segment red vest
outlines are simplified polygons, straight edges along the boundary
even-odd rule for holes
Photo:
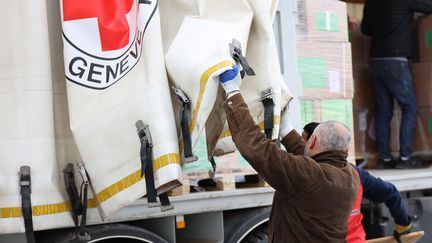
[[[365,232],[362,225],[362,220],[363,216],[361,213],[361,205],[363,192],[363,188],[361,182],[360,177],[359,175],[360,185],[357,197],[357,199],[351,212],[351,214],[348,220],[348,228],[347,235],[346,239],[347,243],[365,243]]]

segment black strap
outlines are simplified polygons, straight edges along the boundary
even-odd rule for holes
[[[21,190],[22,208],[22,212],[24,221],[26,237],[28,243],[33,243],[35,242],[35,238],[33,228],[32,215],[31,196],[31,184],[30,167],[28,166],[22,166],[20,169],[20,184]]]
[[[242,51],[241,43],[237,40],[234,37],[232,41],[229,45],[231,55],[235,62],[242,67],[242,68],[241,72],[240,70],[241,76],[242,79],[245,75],[245,73],[250,76],[254,76],[255,74],[254,70],[252,69],[248,63],[247,59],[243,56]]]
[[[174,206],[172,205],[171,204],[167,193],[163,193],[159,195],[159,197],[161,204],[161,211],[163,212],[168,211],[174,209]]]
[[[80,238],[89,236],[88,235],[88,232],[86,226],[86,222],[87,204],[87,200],[88,184],[87,184],[83,182],[82,186],[81,197],[79,198],[82,198],[82,213],[80,225],[78,230],[78,234]]]
[[[213,173],[217,172],[216,171],[216,165],[217,167],[214,157],[211,157],[210,162],[212,166],[213,171],[212,169]]]
[[[194,157],[192,149],[191,137],[190,134],[188,116],[188,103],[183,103],[182,106],[180,113],[181,125],[182,136],[184,144],[184,154],[185,158],[187,158]]]
[[[141,144],[141,176],[143,176],[144,174],[145,179],[147,195],[147,199],[149,207],[155,207],[159,206],[158,202],[157,201],[157,193],[155,187],[154,179],[153,166],[152,151],[152,147],[147,143],[143,143],[145,144]]]
[[[191,108],[191,104],[190,100],[184,91],[179,88],[177,88],[173,86],[172,91],[175,96],[177,101],[181,104],[180,115],[180,121],[181,131],[183,143],[183,148],[185,160],[184,162],[187,163],[193,162],[197,160],[197,157],[193,154],[191,138],[190,133],[190,126],[188,116],[188,114]]]
[[[153,148],[150,132],[148,126],[145,126],[143,122],[140,120],[136,122],[137,130],[141,145],[140,151],[141,165],[141,176],[144,175],[145,179],[147,195],[148,207],[157,207],[161,205],[157,201],[157,192],[155,187],[153,167],[153,161],[152,146]]]
[[[237,59],[235,61],[239,63],[242,66],[243,70],[241,71],[242,75],[242,79],[244,76],[245,71],[248,76],[254,76],[255,74],[254,70],[252,69],[248,63],[246,58],[242,55],[239,55]]]
[[[270,139],[272,138],[272,134],[274,126],[274,107],[275,105],[272,98],[265,98],[261,100],[264,106],[264,130],[267,138]]]
[[[68,193],[69,199],[71,203],[72,209],[71,214],[72,212],[72,217],[76,226],[78,226],[78,216],[81,215],[82,211],[82,205],[80,201],[80,197],[75,183],[75,177],[73,164],[69,163],[63,171],[65,184],[67,193]]]

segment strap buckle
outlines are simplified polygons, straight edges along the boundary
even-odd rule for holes
[[[270,88],[260,92],[260,100],[263,104],[264,108],[264,130],[267,138],[271,140],[273,132],[274,124],[274,106],[275,106],[273,98],[273,92],[272,88]]]
[[[83,164],[77,161],[78,170],[82,178],[84,185],[89,185],[89,181],[85,168]]]
[[[143,121],[142,120],[138,120],[135,125],[136,125],[138,135],[141,143],[150,147],[153,147],[152,139],[149,127],[148,125],[144,125]]]
[[[260,101],[262,101],[262,102],[269,99],[272,100],[273,100],[273,89],[271,88],[269,88],[260,92]]]
[[[237,39],[233,38],[231,43],[229,45],[230,49],[230,53],[232,57],[236,62],[238,65],[240,61],[240,57],[242,56],[242,49],[241,44]]]
[[[190,101],[186,94],[179,88],[172,86],[172,91],[175,95],[180,104],[185,105],[183,104],[187,104],[189,109],[189,107]]]
[[[234,37],[229,45],[231,57],[235,60],[236,64],[242,67],[242,69],[240,72],[242,79],[246,74],[250,76],[254,76],[255,74],[254,70],[252,69],[248,63],[247,59],[243,56],[242,51],[241,43],[237,40]]]
[[[30,167],[28,166],[22,166],[20,169],[20,186],[23,187],[29,187],[31,193],[31,188],[30,171]]]

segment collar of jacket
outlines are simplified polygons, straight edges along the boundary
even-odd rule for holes
[[[348,155],[346,152],[338,151],[327,151],[318,154],[312,157],[317,163],[325,163],[330,164],[337,167],[345,167],[347,163],[347,161],[346,159]]]

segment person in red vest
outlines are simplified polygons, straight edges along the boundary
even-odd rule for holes
[[[366,171],[359,167],[352,165],[356,170],[359,176],[361,183],[357,198],[348,221],[347,243],[364,243],[366,239],[365,231],[361,222],[363,217],[361,210],[361,203],[363,197],[374,202],[385,203],[395,221],[395,228],[394,235],[397,241],[400,242],[400,235],[405,234],[410,232],[412,225],[410,217],[408,216],[406,207],[403,203],[399,192],[393,184],[375,177]],[[302,136],[305,143],[313,133],[315,129],[320,123],[312,122],[304,126]],[[283,113],[281,123],[283,123],[286,119]]]

